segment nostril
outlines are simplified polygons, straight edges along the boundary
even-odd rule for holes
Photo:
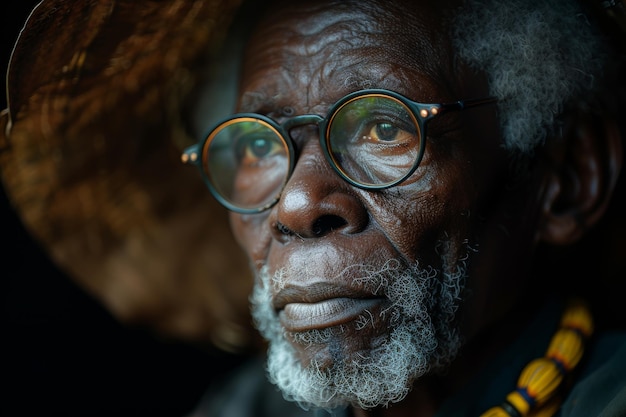
[[[330,215],[324,215],[315,220],[312,226],[311,233],[316,237],[320,237],[325,235],[346,225],[347,221],[340,216]]]
[[[281,234],[286,236],[290,236],[295,234],[293,231],[283,224],[279,222],[277,223],[276,224],[276,228]]]

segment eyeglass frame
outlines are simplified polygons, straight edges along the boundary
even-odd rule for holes
[[[217,201],[229,210],[242,214],[251,214],[260,213],[271,208],[279,201],[283,191],[295,168],[296,162],[296,155],[295,142],[290,133],[291,129],[300,126],[312,124],[318,126],[320,145],[326,160],[337,175],[351,185],[364,190],[380,190],[390,188],[399,184],[411,176],[419,166],[425,151],[427,122],[433,118],[449,111],[460,111],[465,109],[494,103],[498,101],[497,97],[491,96],[480,98],[468,99],[445,103],[423,103],[414,101],[399,93],[384,89],[363,89],[348,94],[333,104],[325,117],[317,114],[306,114],[290,117],[280,123],[269,117],[258,113],[237,113],[224,118],[213,126],[203,140],[186,148],[181,155],[181,161],[186,164],[190,163],[198,166],[206,186]],[[380,185],[361,183],[349,177],[335,160],[331,153],[329,145],[329,127],[341,108],[354,100],[367,96],[380,96],[389,97],[398,101],[409,109],[420,134],[420,147],[413,166],[399,179]],[[207,168],[208,152],[211,141],[225,124],[242,119],[252,119],[266,123],[282,140],[287,148],[289,159],[288,167],[283,184],[273,200],[257,208],[242,208],[231,203],[216,189],[212,182]],[[202,158],[197,157],[201,154]]]

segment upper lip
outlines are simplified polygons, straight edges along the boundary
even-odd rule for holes
[[[274,309],[278,312],[284,309],[286,305],[293,303],[315,303],[330,299],[339,298],[364,299],[382,298],[374,294],[353,288],[339,285],[327,282],[316,282],[301,286],[297,285],[292,285],[282,288],[275,296],[273,301]]]

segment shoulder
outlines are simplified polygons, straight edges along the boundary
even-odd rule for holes
[[[626,331],[607,333],[593,341],[589,349],[589,355],[584,364],[577,382],[571,391],[563,405],[561,412],[561,417],[587,417],[591,416],[614,417],[626,417]]]

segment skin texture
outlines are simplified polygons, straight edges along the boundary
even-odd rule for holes
[[[511,182],[510,159],[502,147],[495,105],[442,115],[429,124],[426,151],[418,170],[405,182],[388,190],[372,192],[354,188],[336,176],[324,158],[314,126],[298,127],[291,132],[298,151],[297,165],[278,203],[268,211],[253,215],[231,214],[231,223],[237,239],[257,269],[266,264],[271,274],[282,268],[304,272],[285,276],[279,287],[274,288],[274,306],[279,314],[288,303],[316,301],[338,291],[359,298],[371,295],[343,271],[353,264],[365,264],[380,268],[390,258],[442,267],[437,245],[444,239],[451,243],[445,255],[454,263],[466,257],[464,242],[470,240],[468,292],[458,318],[470,355],[454,363],[445,377],[431,376],[420,379],[403,402],[384,409],[370,411],[376,415],[432,415],[444,397],[455,391],[508,336],[489,340],[487,335],[501,319],[508,317],[527,295],[529,259],[539,239],[565,244],[574,237],[563,234],[563,218],[556,222],[551,203],[558,200],[561,209],[571,203],[558,198],[563,190],[553,162],[566,163],[554,146],[521,184]],[[258,27],[246,52],[238,111],[262,113],[279,121],[286,116],[305,114],[325,115],[331,105],[347,93],[363,88],[388,88],[420,102],[444,103],[461,99],[489,96],[483,74],[471,71],[455,60],[445,27],[447,7],[423,5],[418,12],[401,11],[402,2],[385,2],[386,12],[374,3],[318,2],[308,5],[278,5]],[[328,368],[339,355],[348,358],[367,353],[371,341],[389,331],[384,325],[359,333],[349,327],[332,343],[305,345],[292,342],[303,365],[315,360]],[[481,337],[484,342],[478,351],[471,350],[472,340]],[[568,225],[578,232],[584,227],[570,221]],[[293,321],[285,320],[286,330],[293,330]],[[603,202],[599,201],[594,217],[601,213]],[[366,415],[364,410],[355,410],[356,415]]]

